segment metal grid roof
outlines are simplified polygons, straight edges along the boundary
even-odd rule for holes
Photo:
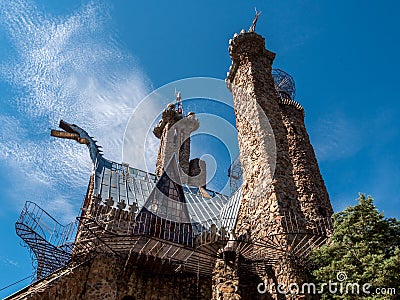
[[[154,174],[130,167],[125,164],[121,164],[109,161],[101,157],[96,160],[95,168],[94,195],[101,199],[102,204],[131,212],[133,206],[139,212],[146,204],[146,208],[154,213],[162,214],[162,207],[168,210],[167,206],[170,206],[169,212],[174,207],[184,211],[188,210],[188,218],[182,219],[183,223],[201,224],[201,228],[210,228],[212,224],[228,229],[232,229],[235,225],[237,213],[240,203],[240,192],[237,192],[231,197],[209,190],[205,190],[211,197],[207,198],[201,193],[200,188],[186,185],[182,185],[184,198],[184,202],[178,205],[168,196],[163,195],[156,186],[158,179]],[[158,207],[152,211],[152,208]]]

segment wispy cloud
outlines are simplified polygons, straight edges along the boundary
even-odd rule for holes
[[[23,200],[33,200],[47,207],[62,207],[71,211],[80,206],[81,198],[72,200],[68,190],[79,190],[82,198],[87,181],[90,164],[86,150],[81,146],[68,141],[60,141],[49,137],[49,129],[56,127],[59,120],[63,119],[77,124],[94,136],[104,148],[105,156],[120,162],[122,142],[125,126],[134,107],[145,95],[150,85],[144,74],[140,71],[133,57],[116,41],[110,25],[109,8],[102,4],[90,2],[69,16],[50,16],[39,10],[32,1],[1,1],[0,6],[0,26],[5,32],[12,50],[0,68],[2,79],[12,86],[17,96],[8,99],[10,113],[0,115],[1,128],[0,157],[12,169],[10,174],[14,174],[20,190],[31,191]],[[22,176],[16,176],[22,172]]]
[[[358,129],[350,120],[340,113],[331,113],[331,114],[320,117],[315,125],[311,126],[310,133],[313,145],[317,156],[320,161],[341,159],[342,158],[348,157],[356,153],[362,146],[361,142],[362,138],[362,134],[359,127]]]
[[[18,262],[15,261],[6,257],[2,259],[3,263],[14,266],[14,267],[18,267],[19,266]]]

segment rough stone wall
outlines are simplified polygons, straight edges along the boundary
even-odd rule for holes
[[[333,211],[325,185],[319,169],[317,160],[304,123],[304,115],[303,111],[291,105],[280,104],[283,122],[286,128],[289,148],[289,155],[293,168],[293,176],[295,184],[297,188],[298,198],[300,202],[302,211],[308,220],[317,220],[322,218],[331,217]]]
[[[78,228],[72,255],[73,258],[85,256],[94,249],[105,246],[96,238],[94,238],[94,234],[98,237],[102,238],[105,233],[110,232],[130,237],[133,233],[135,221],[136,213],[135,211],[129,211],[129,207],[113,207],[114,203],[114,199],[102,199],[93,195],[94,183],[94,175],[92,174],[90,178],[89,184],[85,200],[83,204],[80,222]],[[94,221],[101,226],[93,226],[93,221]],[[106,200],[106,205],[101,201]],[[111,247],[116,246],[111,243]],[[122,250],[127,251],[127,249],[123,249]]]
[[[179,161],[179,165],[182,171],[182,173],[181,171],[183,177],[187,177],[189,175],[190,171],[190,131],[189,133],[183,132],[186,130],[182,129],[181,130],[181,138],[186,138],[182,143],[179,149],[179,156],[178,154]]]
[[[261,239],[271,234],[281,233],[285,231],[279,220],[285,212],[289,212],[296,217],[301,227],[305,220],[300,204],[298,189],[293,174],[297,173],[293,168],[292,159],[289,154],[291,141],[288,137],[287,128],[283,119],[278,96],[275,89],[272,74],[272,64],[275,54],[265,49],[264,39],[259,34],[242,32],[231,40],[229,50],[233,62],[227,79],[227,83],[233,94],[241,162],[243,170],[242,203],[239,213],[236,230],[236,235],[247,235],[253,240]],[[273,266],[274,276],[278,282],[287,285],[293,282],[302,283],[305,276],[290,261],[279,258],[281,263]],[[279,239],[287,239],[281,242],[291,243],[290,236],[281,235]],[[258,250],[255,245],[254,251]],[[276,147],[274,152],[274,143]]]
[[[130,212],[125,209],[122,209],[94,203],[93,202],[91,210],[91,216],[108,231],[112,232],[116,234],[127,235],[132,235],[133,233],[134,226],[136,214],[135,212]]]
[[[138,300],[152,300],[157,299],[164,300],[187,299],[211,299],[211,280],[208,278],[203,278],[197,279],[196,275],[178,274],[174,276],[168,275],[156,275],[142,272],[139,267],[124,268],[124,263],[114,257],[98,256],[89,261],[77,267],[66,268],[45,278],[14,296],[6,299],[59,300],[75,300],[79,299],[86,300],[119,300],[126,296],[130,296]]]
[[[115,251],[129,252],[131,245],[135,222],[136,212],[131,212],[123,209],[112,207],[98,203],[96,203],[96,197],[92,197],[90,201],[90,205],[85,214],[86,218],[82,219],[77,234],[72,257],[81,261],[84,256],[92,256],[94,251],[99,251],[103,248],[103,251],[108,251],[111,249]],[[110,237],[110,233],[117,235]],[[107,246],[103,244],[107,242]]]
[[[212,286],[212,300],[225,300],[223,299],[237,300],[242,299],[239,293],[239,278],[237,272],[237,267],[234,262],[226,263],[224,259],[217,259],[214,269],[213,273]]]
[[[166,162],[165,161],[165,157],[168,155],[170,158],[172,154],[168,153],[166,153],[167,149],[166,150],[167,141],[167,137],[169,124],[166,124],[162,133],[160,140],[160,144],[156,163],[156,167],[155,172],[157,176],[161,176],[164,167]]]
[[[89,183],[86,195],[84,202],[82,206],[81,218],[81,222],[79,224],[75,241],[82,241],[86,239],[87,233],[83,226],[86,218],[90,218],[92,214],[92,212],[91,208],[93,205],[93,201],[94,179],[94,175],[93,173],[91,174]],[[76,248],[74,248],[72,255],[73,256],[77,254],[80,254],[80,250]]]
[[[271,71],[271,66],[275,55],[264,48],[264,38],[255,33],[242,33],[233,40],[230,53],[234,64],[238,67],[228,80],[232,83],[231,88],[233,93],[241,163],[243,167],[243,179],[244,183],[242,191],[244,205],[241,209],[236,232],[241,235],[251,228],[251,234],[257,237],[262,237],[266,224],[271,224],[283,211],[291,211],[302,217],[296,187],[293,179],[291,162],[288,154],[289,148],[286,129],[283,123]],[[274,143],[276,147],[276,151],[271,147]],[[248,208],[254,211],[249,214]],[[279,232],[280,228],[275,228]]]

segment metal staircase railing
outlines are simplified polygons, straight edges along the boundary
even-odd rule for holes
[[[74,241],[77,229],[77,221],[64,226],[58,222],[44,210],[39,206],[33,202],[27,201],[15,225],[17,235],[21,238],[33,253],[35,258],[36,280],[44,277],[67,263],[71,256]]]

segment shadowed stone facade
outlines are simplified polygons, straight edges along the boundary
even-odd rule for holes
[[[114,257],[102,256],[96,256],[96,257],[82,264],[63,269],[45,278],[26,290],[21,290],[17,296],[9,299],[55,300],[70,300],[83,299],[92,300],[115,299],[120,300],[124,297],[129,296],[136,300],[151,300],[156,299],[165,300],[186,299],[184,300],[201,299],[211,299],[211,281],[207,279],[198,280],[195,275],[189,276],[186,274],[182,276],[164,274],[162,275],[155,275],[148,270],[143,270],[139,267],[126,268],[125,262]]]
[[[289,145],[288,152],[290,160],[292,165],[294,182],[296,186],[301,209],[306,219],[315,220],[322,218],[330,217],[333,213],[328,194],[318,166],[317,160],[306,129],[304,123],[304,111],[293,105],[287,105],[280,103],[279,106],[281,110],[283,123],[286,128],[288,144]]]

